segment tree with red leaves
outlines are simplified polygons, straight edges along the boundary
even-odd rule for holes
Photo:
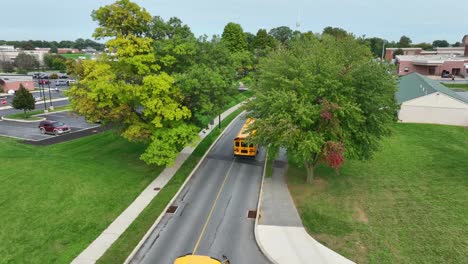
[[[325,34],[319,37],[311,34],[305,34],[291,41],[288,46],[271,53],[259,63],[257,83],[252,89],[256,98],[247,104],[247,109],[256,120],[253,129],[257,130],[251,141],[269,147],[269,153],[276,154],[280,148],[286,148],[289,157],[302,162],[307,170],[307,182],[312,182],[316,166],[322,162],[337,172],[348,158],[369,159],[378,147],[381,139],[390,133],[390,127],[397,109],[395,100],[396,84],[396,77],[390,67],[372,59],[371,50],[351,35],[337,38]]]

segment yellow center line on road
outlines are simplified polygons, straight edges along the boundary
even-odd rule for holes
[[[226,174],[223,182],[218,192],[211,209],[209,214],[206,220],[202,230],[195,246],[192,254],[195,255],[196,253],[196,251],[207,227],[215,208],[218,200],[226,182],[229,177],[230,172],[234,164],[235,160],[235,158],[234,158]]]

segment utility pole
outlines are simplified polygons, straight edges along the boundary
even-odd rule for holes
[[[385,46],[386,40],[383,40],[382,53],[381,60],[383,61],[384,60]]]

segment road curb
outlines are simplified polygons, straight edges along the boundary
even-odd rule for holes
[[[1,120],[8,121],[23,123],[31,123],[38,122],[46,120],[46,118],[42,118],[38,120],[27,120],[17,119],[7,118],[3,116],[1,116]]]
[[[254,234],[256,242],[258,246],[263,254],[271,263],[278,264],[268,253],[260,242],[258,238],[258,222],[261,214],[260,210],[262,198],[263,190],[263,186],[266,172],[266,168],[268,159],[268,149],[266,152],[266,156],[264,165],[263,169],[262,178],[259,195],[257,206],[257,213],[254,226]]]
[[[228,129],[245,111],[240,112],[226,127],[211,145],[197,164],[186,179],[177,192],[172,198],[162,212],[158,217],[154,223],[140,241],[125,261],[124,264],[128,264],[133,259],[144,243],[154,230],[160,222],[166,213],[165,213],[168,209],[174,202],[192,177],[194,173],[198,170],[199,166],[203,163],[206,157],[211,150]],[[194,152],[192,151],[190,155]]]

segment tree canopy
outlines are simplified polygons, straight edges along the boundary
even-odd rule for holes
[[[411,47],[412,41],[409,37],[405,36],[402,36],[397,44],[398,48],[407,48]]]
[[[396,80],[389,67],[373,60],[369,48],[351,36],[340,38],[331,37],[326,34],[320,38],[310,35],[291,41],[289,49],[282,49],[272,52],[264,59],[260,61],[257,85],[253,89],[255,98],[246,105],[256,120],[252,128],[257,131],[250,140],[268,147],[274,154],[282,147],[287,148],[289,156],[303,162],[308,172],[308,182],[312,180],[315,167],[321,162],[336,169],[344,162],[344,158],[370,158],[379,145],[379,140],[390,133],[389,124],[393,121],[396,110],[394,95],[396,90]]]
[[[269,35],[273,36],[276,40],[283,44],[286,44],[293,36],[293,32],[289,27],[285,26],[281,26],[272,29],[269,31]]]
[[[35,56],[29,54],[23,53],[25,52],[20,52],[16,58],[14,63],[18,70],[23,71],[33,70],[39,66],[39,63]]]
[[[439,47],[448,47],[451,45],[447,42],[449,41],[443,40],[437,40],[433,41],[432,45],[434,48]]]
[[[247,45],[242,27],[238,24],[230,22],[224,28],[222,35],[222,40],[231,52],[239,52],[243,51],[247,49]]]
[[[324,27],[322,34],[327,34],[336,38],[345,38],[350,34],[345,30],[344,29],[337,27],[333,27],[329,26],[325,28]]]
[[[27,110],[28,111],[35,109],[35,100],[30,92],[21,84],[20,85],[19,90],[17,90],[14,97],[12,102],[12,106],[16,109],[20,109],[24,111],[25,115]]]
[[[113,4],[105,6],[93,12],[93,18],[98,21],[99,25],[93,35],[98,38],[113,37],[105,44],[108,48],[115,51],[115,55],[109,56],[104,55],[97,61],[84,61],[73,67],[80,79],[79,83],[71,88],[69,92],[74,110],[92,120],[100,120],[104,122],[111,122],[119,124],[122,129],[122,135],[129,140],[146,142],[149,146],[140,158],[149,164],[168,165],[173,162],[180,149],[191,142],[197,134],[197,127],[186,122],[191,116],[190,110],[182,104],[183,98],[181,90],[174,85],[174,78],[165,72],[160,71],[161,67],[157,63],[155,52],[154,40],[149,37],[148,26],[152,16],[137,5],[126,0],[120,0]]]

